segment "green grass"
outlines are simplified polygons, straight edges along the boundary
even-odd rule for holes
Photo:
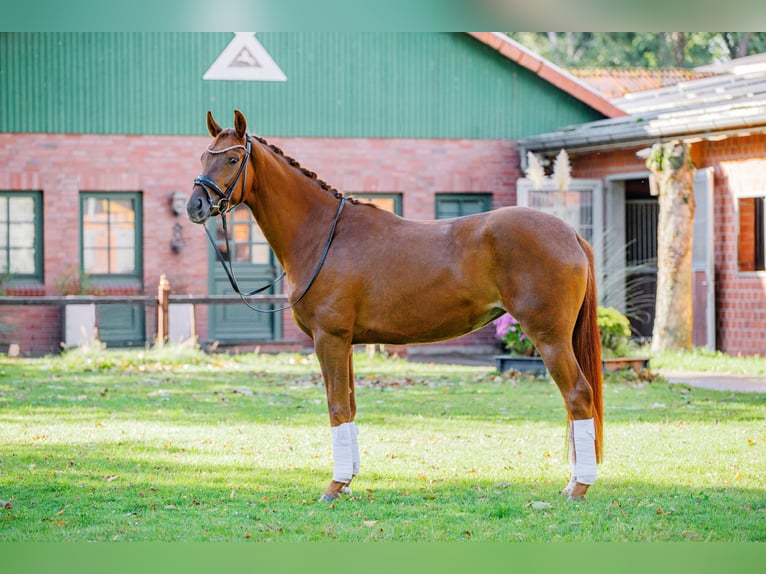
[[[655,380],[610,376],[605,383],[606,425],[605,460],[585,502],[568,502],[557,491],[569,480],[564,409],[557,388],[549,381],[496,375],[491,368],[420,364],[391,359],[356,356],[362,472],[353,485],[355,494],[331,505],[316,502],[331,476],[330,434],[323,387],[315,358],[296,355],[206,355],[196,350],[170,347],[162,350],[124,352],[87,350],[47,359],[0,359],[0,498],[13,506],[0,511],[0,541],[230,541],[556,541],[766,541],[765,395],[706,391]]]
[[[757,355],[751,356],[736,356],[728,355],[720,351],[712,351],[705,348],[696,348],[691,351],[680,352],[668,351],[652,357],[651,362],[651,367],[656,370],[663,369],[677,371],[704,372],[727,374],[762,376],[766,375],[766,357]]]

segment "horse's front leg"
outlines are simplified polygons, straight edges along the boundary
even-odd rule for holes
[[[354,420],[356,410],[353,381],[352,348],[349,342],[341,338],[328,335],[315,337],[316,351],[321,367],[326,389],[327,401],[331,427],[333,463],[333,478],[320,498],[321,501],[331,501],[337,499],[343,491],[350,492],[349,485],[354,476],[359,472],[360,460],[357,437],[358,433]]]

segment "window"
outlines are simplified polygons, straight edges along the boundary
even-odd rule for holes
[[[764,211],[765,197],[746,197],[738,199],[739,224],[738,231],[738,269],[743,272],[754,271],[766,271],[765,252],[766,245]]]
[[[350,195],[355,199],[365,203],[370,203],[375,205],[380,208],[401,216],[402,214],[402,194],[398,193],[351,193]]]
[[[41,192],[0,191],[0,274],[15,280],[42,282],[43,278],[42,203],[42,196]]]
[[[448,193],[436,193],[436,209],[435,218],[440,219],[458,217],[491,210],[492,195],[488,193],[474,193],[470,194]]]
[[[139,193],[116,192],[112,193],[99,193],[83,192],[80,197],[81,217],[81,268],[83,273],[98,278],[135,278],[140,280],[142,275],[141,262],[141,224],[142,220],[141,197]]]

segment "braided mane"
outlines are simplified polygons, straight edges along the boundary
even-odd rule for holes
[[[285,154],[282,149],[275,145],[271,144],[261,137],[256,135],[251,135],[252,138],[268,148],[274,153],[280,156],[291,166],[299,170],[302,174],[311,179],[316,181],[321,188],[326,191],[333,194],[338,200],[345,196],[335,188],[323,180],[318,178],[316,173],[301,166],[299,162],[293,158]],[[360,203],[357,199],[347,196],[346,200],[355,205]]]

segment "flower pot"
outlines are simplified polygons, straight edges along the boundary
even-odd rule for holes
[[[537,377],[543,377],[547,376],[547,370],[541,357],[537,356],[496,355],[494,357],[497,372],[503,372],[512,370],[524,373],[532,374]]]
[[[650,359],[650,357],[621,357],[617,358],[612,358],[602,359],[602,367],[604,372],[612,372],[627,369],[632,369],[637,373],[648,368]]]

